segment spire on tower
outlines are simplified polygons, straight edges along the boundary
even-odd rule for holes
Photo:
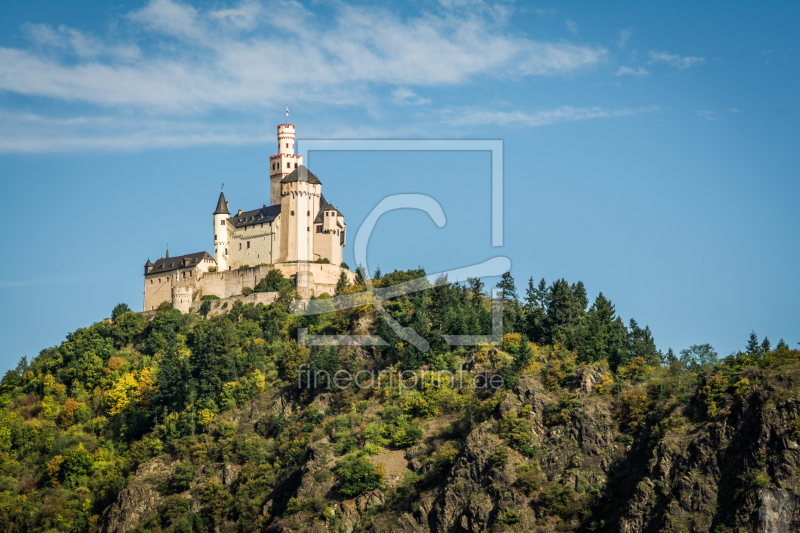
[[[221,190],[219,197],[215,212],[213,213],[214,215],[219,214],[226,214],[230,215],[224,195],[224,194]]]
[[[166,254],[166,258],[169,258],[169,249],[167,244]]]

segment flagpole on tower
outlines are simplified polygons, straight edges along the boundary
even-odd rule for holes
[[[286,124],[288,125],[288,118],[290,113],[289,112],[288,106],[286,106],[286,114],[287,120]]]

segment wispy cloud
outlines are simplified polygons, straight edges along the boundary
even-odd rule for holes
[[[702,120],[707,121],[711,121],[718,120],[718,116],[716,112],[708,110],[695,110],[695,115],[698,116]]]
[[[141,43],[139,58],[104,56],[99,52],[117,46],[66,28],[35,27],[29,32],[37,45],[36,49],[0,48],[0,90],[107,106],[133,106],[162,112],[181,113],[220,108],[266,107],[281,104],[285,98],[285,80],[292,80],[294,99],[358,106],[376,85],[417,86],[458,85],[484,74],[504,76],[548,76],[570,73],[605,61],[607,52],[603,48],[560,42],[539,42],[512,31],[494,12],[491,16],[458,11],[404,18],[380,8],[336,4],[333,20],[324,25],[297,3],[275,3],[266,8],[250,0],[233,8],[204,11],[173,0],[152,0],[143,8],[123,18],[144,37],[162,41],[160,47]],[[52,54],[69,48],[78,59]]]
[[[565,20],[565,23],[568,29],[573,35],[577,35],[579,31],[579,29],[578,24],[569,18]]]
[[[676,68],[685,69],[699,65],[705,62],[705,58],[689,56],[683,57],[676,54],[670,54],[666,52],[650,51],[651,63],[664,63]]]
[[[622,50],[624,50],[626,45],[628,41],[632,36],[632,32],[628,29],[620,29],[619,38],[617,42],[617,46]]]
[[[442,111],[440,115],[444,123],[453,126],[467,126],[490,125],[536,127],[565,122],[582,121],[596,119],[605,119],[636,116],[660,110],[657,106],[642,107],[634,109],[627,108],[610,110],[600,107],[581,107],[563,106],[557,108],[544,110],[528,111],[517,110],[513,111],[500,111],[491,109],[470,107],[446,110]]]
[[[487,77],[513,82],[524,78],[573,75],[607,62],[608,51],[602,47],[569,42],[536,40],[514,29],[509,19],[516,8],[470,0],[451,0],[418,14],[402,15],[384,8],[338,2],[329,5],[325,18],[294,1],[253,0],[199,7],[177,0],[151,0],[113,21],[107,33],[55,25],[26,23],[21,29],[29,44],[0,47],[0,91],[22,96],[20,110],[30,101],[32,109],[58,111],[29,113],[0,113],[0,150],[29,152],[112,149],[260,142],[274,133],[257,118],[286,103],[295,105],[362,108],[374,116],[383,112],[382,104],[424,105],[431,101],[418,95],[429,87],[462,87]]]
[[[412,90],[406,87],[399,87],[392,91],[392,97],[395,103],[402,105],[421,105],[430,103],[430,99],[420,97]]]
[[[625,76],[627,75],[642,78],[649,76],[649,71],[641,67],[634,69],[630,67],[626,66],[622,66],[613,74],[616,76]]]

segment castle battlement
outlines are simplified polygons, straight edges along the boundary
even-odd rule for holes
[[[344,271],[352,283],[355,273],[341,267],[346,237],[345,217],[322,195],[322,181],[303,165],[302,157],[294,153],[295,128],[294,124],[280,124],[278,128],[278,154],[270,156],[269,204],[252,210],[239,209],[233,216],[221,190],[213,216],[213,257],[205,252],[170,258],[168,254],[154,263],[148,260],[145,266],[145,311],[155,310],[161,302],[168,301],[185,313],[192,309],[203,295],[213,295],[223,299],[240,297],[244,289],[252,289],[274,268],[295,281],[298,292],[304,298],[325,293],[333,294],[340,274]],[[329,263],[314,263],[325,259]]]

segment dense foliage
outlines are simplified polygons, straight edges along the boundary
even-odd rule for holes
[[[548,406],[542,423],[549,428],[566,424],[582,400],[564,389],[585,365],[595,365],[603,375],[591,394],[613,396],[616,420],[626,433],[669,431],[670,404],[696,405],[694,417],[709,418],[723,415],[729,402],[752,384],[740,374],[749,367],[797,364],[800,354],[781,341],[775,348],[752,334],[744,350],[721,359],[707,343],[664,354],[657,350],[650,329],[620,318],[613,304],[600,292],[590,307],[583,283],[529,281],[522,299],[509,272],[498,283],[499,302],[490,300],[480,279],[454,285],[443,280],[428,286],[423,269],[374,275],[369,287],[362,268],[356,286],[340,279],[336,293],[363,297],[364,305],[308,316],[290,315],[288,306],[296,296],[290,282],[277,274],[268,276],[255,289],[281,293],[273,306],[235,304],[223,314],[211,314],[210,299],[200,315],[184,314],[163,303],[150,321],[121,304],[114,308],[112,319],[72,332],[63,343],[5,373],[0,388],[0,531],[95,531],[103,511],[133,479],[139,466],[155,457],[167,457],[173,466],[156,488],[162,497],[157,516],[140,526],[145,530],[183,531],[263,530],[272,522],[303,530],[300,520],[337,521],[332,502],[383,489],[392,495],[386,505],[404,508],[404,497],[440,482],[459,456],[469,429],[494,418],[496,437],[505,443],[492,454],[491,463],[501,469],[517,460],[517,487],[554,516],[588,523],[596,493],[545,480],[537,463],[540,450],[524,411],[502,415],[496,409],[504,394],[524,376],[534,376],[559,399]],[[429,436],[437,436],[430,477],[410,475],[389,489],[379,453],[412,448]],[[402,326],[413,328],[431,347],[424,352],[401,340],[370,304],[369,291],[416,280],[424,285],[424,290],[382,302],[387,313]],[[327,441],[337,463],[314,474],[320,484],[331,482],[325,501],[297,499],[298,474],[321,438]],[[334,348],[297,345],[298,327],[315,334],[377,334],[387,341],[386,346]],[[491,305],[502,304],[504,338],[501,346],[449,347],[444,335],[490,335],[492,328]],[[317,371],[331,377],[339,371],[384,371],[371,388],[338,390],[329,379],[313,379]],[[421,369],[467,373],[469,379],[449,381],[429,372],[409,391],[397,385],[409,378],[400,371]],[[209,465],[238,464],[238,482],[222,484]],[[484,372],[503,377],[501,389],[475,387],[475,377]],[[511,527],[521,519],[514,509],[496,517],[497,527]],[[245,423],[230,414],[252,412],[264,408],[255,423]],[[191,492],[200,506],[190,505],[186,495]],[[430,425],[438,417],[448,423]]]

